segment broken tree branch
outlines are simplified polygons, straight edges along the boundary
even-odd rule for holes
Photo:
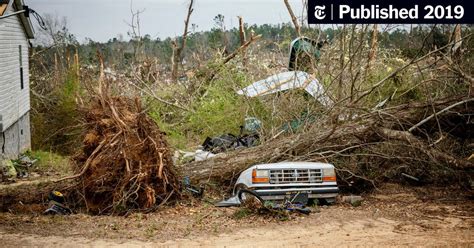
[[[182,37],[180,46],[178,46],[176,40],[172,41],[173,50],[172,57],[172,73],[171,71],[172,80],[175,81],[178,77],[178,69],[179,65],[181,62],[181,55],[183,50],[185,49],[188,32],[188,29],[190,17],[193,11],[193,6],[194,0],[190,0],[190,3],[188,7],[188,10],[186,18],[184,22],[185,24],[184,31]]]
[[[69,180],[77,178],[83,176],[88,169],[92,161],[95,157],[96,155],[103,147],[108,141],[107,139],[104,139],[96,148],[92,153],[91,155],[87,160],[82,169],[80,172],[80,173],[70,176],[61,178],[55,181],[56,183],[59,182],[66,180]],[[113,140],[113,139],[109,142],[111,143]],[[117,134],[116,138],[118,136]]]
[[[435,113],[434,113],[416,124],[417,125],[412,126],[408,131],[411,132],[425,123],[434,117],[443,113],[459,105],[467,103],[471,101],[474,101],[474,98],[469,98],[451,105]]]
[[[224,59],[222,64],[226,64],[227,63],[237,55],[243,51],[251,44],[255,41],[261,38],[263,36],[261,35],[256,35],[258,36],[253,36],[246,42],[236,50],[226,57]]]
[[[151,87],[146,83],[138,77],[135,77],[136,80],[140,81],[141,85],[142,85],[145,87],[143,88],[134,83],[133,81],[129,80],[128,81],[130,84],[156,100],[167,105],[187,111],[189,111],[193,112],[191,109],[187,108],[176,103],[173,103],[159,97]]]
[[[377,52],[378,34],[378,25],[376,24],[373,25],[371,43],[369,52],[368,57],[367,68],[369,71],[376,57]]]
[[[439,48],[431,51],[424,55],[418,58],[414,58],[406,64],[403,66],[397,69],[385,77],[375,84],[369,89],[363,92],[352,104],[355,104],[366,96],[370,94],[377,88],[384,84],[387,80],[393,77],[399,73],[400,72],[404,70],[411,65],[427,58],[431,55],[433,54],[441,51],[448,47],[452,46],[455,43],[449,43]],[[467,35],[461,39],[465,39],[471,36],[471,34]]]
[[[240,42],[241,46],[245,44],[246,40],[246,34],[244,28],[244,24],[242,16],[238,16],[239,24],[239,32]]]
[[[240,16],[238,16],[239,24],[239,31],[240,43],[242,47],[246,42],[246,34],[244,29],[244,25],[243,18]],[[247,62],[245,54],[245,48],[242,52],[243,59],[243,63],[244,67],[246,66]]]
[[[395,140],[406,141],[414,147],[422,151],[435,161],[455,167],[462,168],[473,168],[474,164],[466,160],[456,158],[451,155],[438,150],[432,147],[426,145],[419,139],[410,133],[411,132],[394,130],[386,128],[379,128],[377,132],[382,136],[387,139],[391,139]]]
[[[299,38],[301,35],[301,28],[295,15],[292,9],[290,4],[289,4],[288,0],[284,0],[284,2],[289,13],[293,23],[295,27],[296,32]]]

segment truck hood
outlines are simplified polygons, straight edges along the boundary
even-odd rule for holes
[[[255,165],[249,168],[250,169],[255,169],[253,168],[260,169],[310,169],[315,168],[322,169],[329,168],[333,168],[335,167],[331,164],[318,162],[278,162],[280,163],[275,163],[263,164]]]

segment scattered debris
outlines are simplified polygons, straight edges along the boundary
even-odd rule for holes
[[[467,173],[474,168],[474,163],[466,159],[466,154],[472,154],[472,148],[466,151],[461,150],[462,145],[471,141],[473,133],[473,123],[469,121],[474,102],[467,103],[462,105],[456,103],[465,101],[466,97],[461,95],[447,98],[428,103],[410,103],[398,105],[385,110],[385,114],[381,115],[378,111],[361,114],[357,118],[334,124],[329,116],[317,122],[326,123],[296,135],[289,135],[268,141],[263,145],[226,153],[226,157],[216,157],[200,162],[192,162],[183,167],[184,174],[190,176],[193,181],[207,181],[211,180],[216,183],[225,183],[254,164],[270,161],[300,160],[311,161],[334,161],[338,174],[338,184],[343,187],[353,189],[360,192],[368,188],[374,188],[379,183],[390,181],[395,182],[400,182],[400,164],[405,167],[403,172],[418,178],[441,184],[447,180],[451,180]],[[427,138],[426,134],[433,134],[439,129],[437,122],[453,139],[445,139],[434,146],[429,142],[436,139]],[[427,112],[440,111],[453,105],[457,105],[451,111],[442,113],[419,126],[412,132],[406,131],[417,123],[424,122]],[[384,153],[384,157],[379,156]]]
[[[4,160],[0,158],[0,173],[2,180],[2,181],[14,178],[17,176],[17,171],[12,161],[10,160]]]
[[[301,198],[298,194],[290,199],[286,199],[282,201],[271,201],[265,200],[259,196],[257,192],[247,189],[242,189],[237,192],[237,194],[229,198],[213,205],[217,207],[232,207],[244,205],[266,209],[270,211],[280,211],[297,212],[305,214],[308,214],[312,211],[306,207],[308,201],[307,194],[305,200],[303,194]],[[253,202],[257,201],[257,204],[248,204],[248,202]]]
[[[29,177],[29,172],[30,168],[34,166],[34,165],[37,161],[37,159],[33,159],[28,156],[29,155],[23,154],[22,154],[19,159],[14,160],[12,161],[15,168],[17,172],[17,177],[20,178],[25,178]]]
[[[245,148],[252,147],[258,145],[259,141],[259,136],[258,131],[261,127],[261,121],[253,117],[245,118],[245,122],[243,126],[240,126],[240,132],[238,136],[231,134],[223,134],[212,138],[208,137],[205,140],[202,145],[204,151],[210,152],[215,154],[237,149],[240,148]],[[201,161],[200,159],[195,161]]]
[[[233,196],[227,199],[221,201],[214,204],[217,207],[236,207],[241,205],[241,203],[238,196],[236,195]]]
[[[237,94],[252,97],[262,96],[279,92],[294,89],[303,89],[307,92],[317,100],[323,105],[327,107],[331,106],[333,102],[326,93],[325,89],[318,80],[314,78],[309,74],[305,72],[301,71],[289,71],[287,72],[279,73],[262,80],[255,82],[241,90],[237,91]]]
[[[411,180],[418,182],[420,182],[420,179],[416,178],[416,177],[409,175],[405,173],[401,173],[401,175]]]
[[[259,139],[258,134],[252,134],[241,136],[236,136],[232,134],[225,134],[218,136],[210,138],[211,137],[207,137],[203,143],[202,146],[205,151],[211,152],[215,154],[225,152],[229,150],[234,150],[240,148],[245,148],[252,147],[257,145]]]
[[[174,164],[182,164],[193,161],[203,161],[216,156],[214,153],[202,150],[202,146],[198,146],[200,147],[194,152],[184,151],[179,150],[175,151],[174,155],[173,156],[173,160]]]
[[[195,151],[194,157],[194,161],[201,161],[206,160],[208,159],[216,156],[215,154],[211,152],[205,151],[199,149]]]
[[[298,203],[292,203],[287,201],[281,204],[278,204],[272,205],[272,209],[275,210],[279,210],[292,212],[296,212],[308,215],[309,214],[311,213],[311,209],[302,204]]]
[[[204,188],[203,186],[199,186],[199,188],[195,186],[191,185],[189,177],[185,177],[183,180],[183,182],[184,190],[190,192],[194,197],[198,198],[202,198],[204,194]]]
[[[0,181],[14,181],[15,178],[25,178],[30,176],[29,171],[37,161],[37,159],[31,159],[28,155],[24,154],[17,159],[12,160],[6,159],[2,159],[0,156]]]
[[[261,130],[262,126],[262,121],[255,117],[246,117],[244,120],[244,124],[243,129],[245,132],[252,133],[256,133]]]
[[[64,195],[61,192],[57,191],[52,191],[48,196],[49,203],[49,207],[44,212],[44,214],[49,215],[67,215],[72,214],[72,213],[71,209],[66,206],[66,203]]]
[[[28,156],[29,155],[24,154],[23,155],[22,154],[18,160],[17,159],[18,164],[19,164],[26,167],[30,167],[34,165],[38,160],[37,159],[33,159]]]

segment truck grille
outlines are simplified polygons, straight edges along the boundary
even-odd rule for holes
[[[297,183],[313,183],[322,182],[322,173],[321,169],[278,169],[276,170],[270,170],[270,184],[276,184]]]

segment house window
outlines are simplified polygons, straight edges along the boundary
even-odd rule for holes
[[[20,85],[21,89],[24,89],[24,80],[23,71],[22,54],[22,47],[23,46],[19,45],[19,56],[20,72]]]

